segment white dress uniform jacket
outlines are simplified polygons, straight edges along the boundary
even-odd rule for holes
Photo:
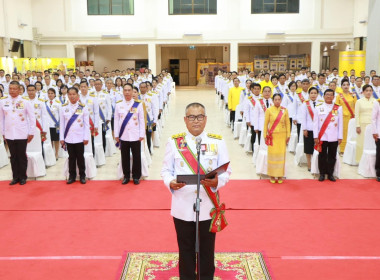
[[[301,115],[300,121],[303,130],[313,131],[313,118],[312,120],[308,107],[307,109],[307,104],[306,100],[301,107]],[[314,118],[316,113],[315,113],[317,106],[318,106],[325,101],[321,100],[316,99],[315,101],[309,100],[310,107],[312,110],[314,114]],[[318,137],[314,135],[314,138]],[[315,102],[315,107],[314,105]]]
[[[1,133],[6,139],[13,140],[23,140],[27,139],[28,135],[34,135],[36,125],[36,121],[34,111],[31,103],[26,99],[19,96],[15,98],[9,97],[3,97],[0,101],[0,129]]]
[[[46,101],[46,105],[44,106],[48,106],[56,120],[59,122],[59,114],[62,103],[57,99],[55,99],[51,101],[50,100]],[[48,127],[51,128],[55,128],[56,126],[56,125],[49,113],[47,112],[47,119]]]
[[[99,108],[98,99],[92,94],[88,93],[85,95],[80,94],[80,102],[87,106],[86,107],[89,113],[89,115],[92,120],[96,129],[99,125]]]
[[[97,97],[99,105],[99,118],[100,116],[100,110],[102,110],[104,116],[106,121],[111,121],[112,115],[112,103],[110,95],[106,90],[103,90],[99,92],[95,92],[95,96]],[[100,121],[102,121],[103,122],[101,118]]]
[[[133,141],[137,141],[141,138],[145,138],[145,123],[143,107],[140,101],[136,101],[132,99],[129,101],[124,100],[117,102],[115,111],[114,120],[114,134],[115,138],[119,136],[119,140],[132,142]],[[133,115],[128,122],[126,126],[122,135],[119,135],[122,124],[124,120],[127,115],[131,110],[133,110]],[[133,102],[140,102],[136,109],[132,109]]]
[[[374,101],[374,104],[372,114],[372,134],[377,134],[379,139],[380,137],[380,104],[379,106],[380,99],[378,99]]]
[[[337,115],[333,115],[333,116],[326,130],[321,139],[323,141],[331,142],[335,142],[339,140],[339,139],[343,139],[343,118],[342,109],[340,105],[337,111]],[[314,138],[318,138],[320,130],[326,118],[329,114],[333,108],[334,104],[335,103],[329,104],[324,103],[316,107],[314,119],[313,124],[313,130]]]
[[[35,115],[36,119],[40,124],[42,128],[43,132],[47,132],[49,130],[48,115],[45,104],[45,100],[41,99],[34,98],[33,100],[31,99],[30,98],[30,103],[31,103],[34,110]]]
[[[172,198],[171,215],[176,218],[186,221],[195,221],[196,217],[193,207],[197,194],[197,185],[187,185],[180,189],[176,190],[170,189],[170,183],[172,180],[176,180],[176,175],[193,174],[191,170],[184,161],[176,146],[175,139],[169,138],[166,148],[165,156],[161,173],[161,177],[163,178],[165,184],[172,193]],[[206,144],[208,148],[204,155],[201,151],[200,162],[204,169],[209,172],[228,162],[229,162],[228,150],[224,140],[215,138],[211,135],[204,132],[198,136],[202,138],[202,144]],[[215,207],[202,186],[200,188],[200,197],[201,201],[200,208],[200,221],[210,220],[210,210]],[[229,179],[231,173],[231,169],[229,166],[228,171],[218,176],[218,186],[212,191],[216,191],[225,186]],[[187,132],[186,133],[185,138],[186,144],[192,152],[196,154],[196,137]]]
[[[90,138],[89,115],[89,113],[87,108],[88,107],[78,101],[77,103],[73,104],[69,102],[63,105],[60,111],[60,141],[64,140],[66,143],[73,144],[80,143],[84,141],[88,141]],[[78,115],[77,119],[74,122],[69,129],[67,136],[64,139],[64,133],[69,121],[74,114]],[[79,105],[83,106],[83,109],[80,109]]]
[[[149,120],[154,123],[158,123],[159,105],[158,96],[154,94],[150,93],[146,93],[144,94],[140,94],[140,98],[144,103],[146,107],[147,115],[149,116]]]
[[[268,99],[269,107],[266,106],[266,99],[260,98],[259,98],[256,103],[255,110],[254,108],[253,123],[254,129],[257,130],[262,131],[263,129],[265,118],[265,113],[261,103],[260,104],[260,100],[263,100],[264,106],[268,108],[273,105],[273,102],[271,98]]]
[[[293,121],[295,120],[298,122],[300,122],[301,116],[301,107],[303,103],[300,98],[298,93],[295,93],[294,98],[293,107],[294,105],[293,116]],[[307,92],[303,92],[301,93],[305,101],[309,99],[309,96]]]

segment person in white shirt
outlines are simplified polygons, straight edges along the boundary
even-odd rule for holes
[[[376,75],[375,74],[372,78],[373,90],[373,94],[374,98],[378,99],[379,97],[380,99],[380,77]]]
[[[318,165],[320,176],[318,181],[324,181],[326,173],[329,180],[335,182],[336,180],[333,175],[335,166],[338,146],[342,141],[343,137],[343,115],[341,106],[333,103],[334,93],[332,89],[327,89],[324,93],[324,97],[325,103],[322,104],[316,107],[313,123],[313,131],[314,143],[319,151],[318,160]]]
[[[260,97],[261,88],[260,84],[256,83],[253,83],[250,85],[251,93],[246,99],[244,104],[244,108],[246,121],[247,126],[251,128],[251,140],[252,150],[254,153],[254,145],[256,141],[256,130],[254,126],[254,112],[255,108],[259,101],[258,100]],[[260,146],[261,133],[260,129],[257,133],[258,133],[258,143]]]
[[[63,148],[67,148],[69,156],[69,178],[66,184],[71,184],[75,182],[77,174],[77,166],[80,178],[80,183],[85,184],[86,182],[84,151],[84,146],[88,144],[90,138],[89,117],[89,113],[86,105],[80,102],[79,93],[78,89],[74,87],[71,87],[68,92],[69,102],[62,105],[62,109],[60,111],[60,142]]]
[[[362,84],[363,82],[361,77],[357,77],[355,80],[355,82],[353,86],[351,87],[350,91],[354,94],[356,95],[357,99],[358,100],[363,97],[362,90]]]
[[[60,139],[59,138],[59,127],[60,129],[59,120],[59,113],[62,103],[56,98],[56,94],[55,89],[51,88],[48,91],[48,101],[47,99],[45,103],[47,114],[47,122],[49,127],[51,143],[53,147],[55,150],[55,154],[56,160],[58,160],[59,144]]]
[[[311,87],[308,91],[309,99],[304,102],[301,108],[301,117],[300,121],[303,129],[304,145],[304,153],[306,154],[308,170],[309,172],[311,169],[311,158],[313,154],[314,150],[314,142],[313,127],[313,123],[316,107],[324,102],[324,100],[318,100],[319,94],[318,90],[314,87]]]
[[[293,120],[293,124],[297,125],[297,132],[298,138],[296,139],[300,139],[299,138],[301,127],[301,121],[300,123],[301,117],[301,107],[304,101],[308,99],[309,99],[308,93],[309,85],[310,87],[310,82],[308,79],[304,79],[301,84],[302,91],[296,92],[294,106],[294,114],[292,120]]]
[[[295,77],[295,80],[303,81],[303,80],[308,78],[306,72],[306,67],[302,67],[300,72],[298,76]]]
[[[2,83],[6,81],[5,75],[5,71],[2,69],[0,69],[0,83]]]
[[[328,85],[325,83],[326,79],[325,75],[323,74],[318,74],[318,81],[312,86],[315,86],[316,87],[321,98],[323,99],[324,95],[324,92],[327,88],[328,90]]]
[[[257,99],[256,105],[254,109],[253,120],[253,125],[256,133],[258,133],[259,137],[261,137],[261,133],[263,130],[265,117],[265,113],[268,108],[273,105],[273,100],[272,102],[271,96],[272,92],[271,87],[267,86],[265,86],[262,90],[262,96],[264,96]]]
[[[130,177],[130,157],[131,151],[133,160],[132,167],[132,177],[135,185],[139,184],[139,182],[141,175],[141,142],[145,137],[145,123],[143,107],[141,101],[132,99],[133,87],[131,84],[126,84],[123,89],[123,93],[124,99],[117,101],[114,118],[114,132],[115,140],[119,143],[121,151],[121,156],[124,178],[122,184],[128,184]]]

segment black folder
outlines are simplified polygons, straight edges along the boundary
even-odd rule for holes
[[[226,172],[230,162],[228,162],[213,170],[208,173],[203,175],[201,173],[200,178],[201,180],[214,178],[216,174],[220,175],[221,174],[225,172]],[[177,183],[184,183],[187,185],[196,185],[197,183],[198,175],[196,174],[187,174],[185,175],[177,175]]]

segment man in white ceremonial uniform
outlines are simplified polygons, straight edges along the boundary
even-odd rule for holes
[[[47,110],[45,104],[46,100],[39,98],[36,97],[36,87],[33,85],[28,85],[27,90],[28,96],[34,110],[35,115],[36,119],[36,124],[38,131],[41,135],[42,155],[44,158],[44,152],[43,143],[46,139],[46,135],[49,129],[49,126]]]
[[[249,128],[251,128],[251,140],[252,150],[254,153],[254,146],[256,139],[256,131],[254,125],[255,121],[254,120],[254,112],[255,108],[259,101],[261,89],[261,85],[257,83],[252,83],[250,86],[251,90],[251,94],[249,95],[245,101],[244,106],[244,115],[246,119],[246,123]],[[260,143],[261,131],[258,131],[258,142],[260,146]]]
[[[124,100],[117,101],[114,118],[114,133],[115,139],[119,144],[121,152],[121,159],[124,177],[122,184],[127,184],[130,179],[130,155],[132,151],[133,160],[132,167],[132,177],[135,185],[139,184],[139,182],[141,175],[141,142],[145,137],[145,123],[143,106],[140,100],[135,101],[132,97],[133,87],[131,84],[126,84],[123,89]]]
[[[86,80],[82,80],[80,83],[80,93],[79,95],[81,103],[82,103],[87,106],[86,107],[89,113],[89,124],[90,124],[89,128],[91,132],[91,138],[93,155],[95,156],[95,154],[94,137],[98,135],[99,119],[99,107],[98,100],[94,94],[89,94],[88,88],[88,84]]]
[[[196,214],[192,208],[197,196],[197,184],[186,185],[176,181],[177,175],[193,174],[197,171],[196,156],[196,138],[201,139],[201,146],[200,161],[202,173],[210,172],[220,166],[229,162],[227,147],[221,136],[204,132],[207,119],[205,108],[202,104],[192,103],[186,107],[184,120],[188,131],[174,136],[168,140],[161,175],[165,184],[172,194],[171,216],[173,216],[179,250],[179,266],[180,280],[196,279],[196,255],[195,250]],[[211,179],[202,179],[199,196],[201,200],[199,220],[200,254],[200,280],[213,280],[215,268],[214,261],[215,242],[216,232],[220,231],[227,225],[223,213],[225,208],[224,204],[219,205],[218,190],[228,182],[231,170],[228,166],[227,171]],[[213,207],[217,210],[212,211]]]
[[[316,148],[319,152],[318,159],[318,165],[320,176],[318,181],[324,181],[326,173],[329,180],[335,182],[336,180],[333,175],[336,161],[337,149],[343,138],[343,115],[341,106],[333,103],[334,91],[328,88],[324,93],[324,103],[316,107],[313,124],[313,135]]]
[[[286,82],[286,78],[285,74],[280,74],[278,77],[278,81],[277,85],[273,88],[274,93],[278,93],[281,95],[283,102],[284,100],[284,96],[286,92],[288,89]]]
[[[380,98],[380,77],[376,75],[375,74],[372,78],[373,91],[373,95],[376,99]]]
[[[77,175],[77,166],[79,173],[81,185],[86,183],[84,151],[84,146],[88,144],[90,138],[89,117],[89,112],[86,105],[80,102],[79,93],[76,88],[72,87],[68,91],[69,102],[63,104],[60,113],[60,142],[63,148],[67,147],[69,157],[69,178],[66,184],[71,184],[75,182]]]
[[[299,137],[301,130],[301,122],[299,121],[301,118],[301,107],[305,100],[309,99],[308,92],[309,87],[311,82],[307,79],[303,79],[305,80],[302,80],[301,85],[302,91],[297,91],[295,95],[293,106],[294,106],[294,113],[292,118],[294,126],[295,125],[297,125],[297,139],[299,139]]]
[[[353,85],[350,89],[350,93],[351,92],[356,95],[357,99],[358,100],[363,97],[362,90],[362,85],[363,81],[361,77],[357,77],[355,80],[354,87]]]
[[[301,70],[300,74],[295,77],[295,81],[303,81],[303,80],[308,78],[306,72],[306,67],[302,67]]]
[[[27,157],[26,152],[27,144],[33,139],[36,125],[36,120],[32,105],[26,98],[20,96],[20,85],[18,82],[12,81],[9,86],[9,96],[1,98],[0,103],[0,130],[9,148],[11,156],[10,158],[13,178],[9,185],[14,185],[18,183],[22,185],[26,184]]]
[[[0,69],[0,84],[6,81],[5,75],[5,71],[2,69]]]
[[[103,87],[103,82],[99,79],[98,78],[95,82],[95,92],[94,94],[98,100],[99,106],[99,114],[100,120],[102,123],[102,134],[103,148],[105,152],[106,146],[106,133],[111,127],[110,123],[112,118],[112,104],[111,97],[107,90],[102,89]]]
[[[253,112],[253,116],[250,119],[252,125],[252,118],[253,120],[253,124],[256,135],[257,133],[260,140],[261,134],[263,130],[265,118],[265,113],[267,109],[271,106],[273,106],[273,102],[270,96],[271,96],[271,89],[269,86],[265,86],[262,91],[262,93],[263,97],[258,98]]]
[[[323,99],[324,98],[324,94],[325,90],[329,88],[328,84],[325,83],[326,79],[325,75],[323,74],[318,74],[318,81],[312,86],[315,86],[317,89],[320,96],[318,97]]]
[[[379,99],[374,102],[374,104],[372,112],[372,133],[375,141],[376,147],[376,159],[375,163],[376,179],[379,183],[380,181],[380,99]]]
[[[49,75],[46,75],[44,78],[44,80],[43,85],[44,83],[44,88],[43,88],[47,93],[47,90],[50,88],[54,88],[58,93],[58,89],[56,85],[54,79],[53,81]]]
[[[144,83],[140,83],[140,92],[139,99],[144,102],[146,108],[147,114],[147,120],[146,135],[147,145],[150,153],[151,155],[152,138],[152,134],[156,129],[156,125],[158,121],[159,107],[159,105],[158,96],[151,93],[147,93],[148,89],[146,82],[142,82]]]

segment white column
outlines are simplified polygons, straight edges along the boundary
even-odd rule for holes
[[[66,56],[69,58],[75,58],[75,45],[74,47],[73,43],[70,42],[66,44]]]
[[[230,45],[230,71],[237,71],[238,69],[238,43],[236,42],[232,42]]]
[[[371,0],[369,1],[368,24],[368,30],[366,50],[366,73],[369,74],[370,70],[375,70],[378,74],[380,71],[380,35],[378,27],[380,26],[380,16],[379,18],[380,10],[380,1]]]
[[[321,45],[320,41],[313,41],[311,45],[311,65],[310,70],[319,73],[321,65],[321,52],[320,45]]]
[[[149,69],[151,69],[154,74],[157,74],[157,68],[156,64],[157,60],[156,53],[156,44],[154,43],[148,43],[148,59]]]

